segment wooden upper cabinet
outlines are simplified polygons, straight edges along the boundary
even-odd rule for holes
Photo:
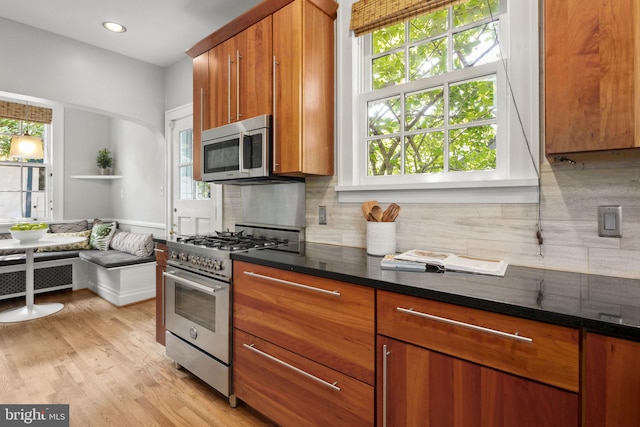
[[[209,56],[209,83],[213,94],[211,98],[209,108],[212,128],[264,114],[272,114],[271,61],[272,24],[269,16],[212,49]]]
[[[274,13],[273,18],[274,96],[274,150],[275,158],[274,173],[293,176],[316,175],[333,175],[334,157],[334,19],[308,0],[296,0]]]
[[[200,131],[264,114],[273,114],[273,148],[275,160],[272,173],[291,176],[334,175],[334,35],[338,4],[333,0],[265,0],[199,42],[186,52],[194,59],[194,114],[199,111],[197,105],[202,105],[202,127],[194,130],[194,155],[199,157],[194,169],[196,179],[200,179]],[[201,95],[204,85],[206,98],[202,102]]]
[[[193,179],[197,181],[201,180],[201,131],[210,128],[209,101],[210,97],[209,84],[209,53],[207,52],[201,54],[193,59]]]
[[[587,2],[578,0],[546,0],[544,16],[545,118],[545,153],[552,160],[563,157],[574,159],[576,154],[587,153],[581,159],[601,158],[604,153],[619,150],[626,154],[636,154],[636,150],[628,150],[640,147],[640,70],[640,4],[635,0],[592,0]]]
[[[237,103],[236,119],[241,120],[266,114],[272,114],[272,69],[271,65],[272,47],[272,19],[270,15],[236,36],[238,57],[237,91],[240,95]]]

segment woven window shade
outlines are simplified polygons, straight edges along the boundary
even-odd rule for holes
[[[352,5],[352,11],[350,27],[354,32],[357,37],[391,25],[429,13],[437,11],[458,3],[461,3],[468,0],[359,0]]]
[[[0,101],[0,117],[19,120],[50,124],[52,120],[52,109],[41,107],[4,101]]]

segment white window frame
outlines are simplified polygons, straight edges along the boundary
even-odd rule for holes
[[[366,148],[360,133],[366,132],[366,100],[372,96],[361,92],[365,81],[363,61],[364,37],[355,37],[349,28],[351,5],[355,0],[340,1],[337,23],[337,160],[338,184],[335,189],[340,202],[360,202],[373,199],[383,202],[448,203],[537,203],[539,196],[539,170],[540,156],[539,101],[538,0],[509,0],[505,11],[501,11],[500,22],[501,41],[501,50],[505,63],[484,66],[486,73],[497,72],[499,84],[498,109],[507,113],[498,115],[499,131],[497,169],[493,171],[464,172],[397,176],[366,176]],[[517,105],[516,111],[504,75],[506,68]],[[391,87],[385,90],[398,92],[397,88]],[[523,123],[525,135],[519,122]],[[382,91],[377,91],[376,99]],[[503,130],[508,125],[507,133]]]
[[[31,163],[45,169],[45,189],[43,197],[44,209],[44,216],[37,216],[32,213],[31,217],[11,218],[0,218],[0,225],[12,224],[16,222],[27,222],[33,220],[46,222],[53,220],[53,209],[54,193],[52,176],[53,174],[53,146],[52,141],[54,137],[53,132],[54,127],[53,123],[44,125],[43,147],[45,156],[42,163]],[[0,99],[12,102],[22,103],[30,101],[30,105],[36,105],[54,109],[53,105],[41,105],[30,98],[26,100],[13,97],[7,97],[8,93],[0,92]],[[25,203],[23,197],[27,190],[21,190],[21,203]],[[20,162],[15,162],[17,168]],[[19,208],[23,212],[24,206]]]

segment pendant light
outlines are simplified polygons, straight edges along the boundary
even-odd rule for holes
[[[43,159],[44,155],[41,138],[29,135],[28,131],[25,131],[23,135],[16,135],[12,136],[9,156],[16,158]],[[29,106],[27,102],[26,106],[27,108],[26,114],[28,122],[29,116]],[[22,133],[23,120],[20,120],[20,133]]]

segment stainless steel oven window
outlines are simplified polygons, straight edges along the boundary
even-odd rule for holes
[[[215,333],[216,331],[216,296],[204,293],[176,282],[175,285],[175,313],[180,316],[189,320]]]

